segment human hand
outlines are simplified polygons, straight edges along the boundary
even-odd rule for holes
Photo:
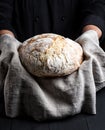
[[[8,34],[14,37],[15,37],[14,33],[12,31],[8,30],[3,29],[5,30],[0,30],[0,36],[4,34]]]
[[[5,46],[6,45],[7,46],[8,45],[8,47],[11,47],[12,50],[12,47],[14,47],[14,46],[12,46],[13,44],[15,44],[16,50],[21,45],[21,42],[18,41],[15,37],[9,34],[2,34],[2,35],[0,35],[0,49],[3,48],[3,46]],[[7,49],[9,49],[7,48]],[[12,44],[12,45],[11,44]],[[5,50],[4,51],[5,51]]]
[[[87,31],[92,30],[96,31],[97,34],[99,39],[102,37],[102,32],[100,28],[94,25],[87,25],[85,26],[84,26],[82,31],[83,33]]]
[[[95,44],[99,45],[99,39],[96,31],[92,30],[89,30],[85,32],[75,40],[77,42],[82,46],[86,45],[84,44]],[[90,46],[91,46],[92,45],[90,45]]]

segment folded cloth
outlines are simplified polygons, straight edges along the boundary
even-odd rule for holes
[[[94,31],[90,31],[85,33],[79,37],[76,41],[80,43],[83,49],[84,53],[84,60],[79,69],[71,74],[67,76],[54,78],[42,78],[36,77],[32,75],[23,67],[19,58],[18,52],[18,48],[20,44],[21,43],[17,44],[17,41],[13,38],[8,35],[5,35],[1,36],[0,41],[0,53],[1,51],[0,58],[0,88],[4,87],[4,93],[5,109],[6,115],[10,117],[14,117],[22,115],[25,115],[30,116],[36,120],[40,121],[44,120],[53,119],[57,119],[62,118],[82,112],[84,112],[92,114],[96,114],[96,91],[98,91],[104,87],[105,85],[105,52],[100,48],[96,33]],[[88,33],[91,34],[92,35],[88,35]],[[91,37],[93,34],[92,38]]]

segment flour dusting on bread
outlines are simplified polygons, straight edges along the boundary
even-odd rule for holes
[[[51,77],[60,76],[64,76],[70,74],[75,71],[79,68],[83,60],[83,52],[82,48],[79,44],[68,38],[63,37],[63,36],[51,33],[47,33],[43,34],[37,35],[27,40],[23,43],[19,49],[19,55],[22,63],[29,72],[36,76],[42,77],[46,77],[50,76]]]

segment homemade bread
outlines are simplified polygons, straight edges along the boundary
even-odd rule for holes
[[[46,77],[62,76],[70,74],[78,69],[80,66],[83,60],[83,52],[82,48],[79,44],[68,38],[63,37],[63,36],[51,33],[47,33],[43,34],[37,35],[23,42],[19,49],[19,55],[22,63],[27,70],[32,74],[39,77]]]

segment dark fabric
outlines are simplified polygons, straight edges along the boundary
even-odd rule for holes
[[[80,34],[81,32],[81,28],[86,25],[89,24],[97,25],[103,32],[103,37],[104,39],[105,31],[105,25],[104,21],[105,17],[105,1],[103,0],[0,0],[0,29],[8,29],[16,33],[18,40],[23,41],[32,36],[38,34],[47,32],[51,32],[63,35],[72,39],[76,39]]]

